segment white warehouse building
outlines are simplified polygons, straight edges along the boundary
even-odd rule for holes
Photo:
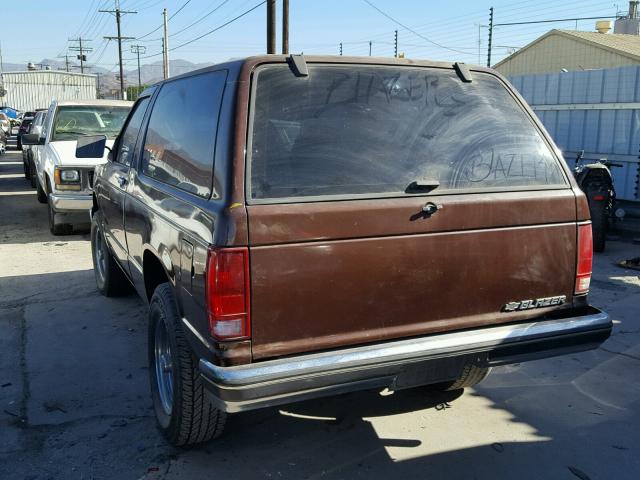
[[[2,85],[5,95],[0,98],[0,106],[10,107],[22,111],[32,111],[39,108],[48,108],[52,100],[85,100],[97,98],[97,90],[96,75],[85,74],[46,70],[33,70],[30,71],[5,72],[1,74]]]

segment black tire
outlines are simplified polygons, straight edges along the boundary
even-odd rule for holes
[[[176,303],[171,287],[167,282],[157,287],[151,299],[149,311],[149,368],[152,396],[158,427],[173,446],[188,446],[208,441],[222,434],[226,420],[226,413],[214,407],[206,393],[198,368],[198,361],[190,349],[184,336]],[[167,391],[171,392],[170,402],[167,406]]]
[[[56,213],[52,207],[51,202],[48,202],[48,216],[49,226],[50,232],[54,235],[63,235],[71,233],[72,229],[70,225],[62,223],[56,223]]]
[[[30,171],[30,175],[29,180],[32,188],[36,188],[36,180],[37,178],[35,166],[31,159],[29,158],[27,159]]]
[[[475,386],[487,377],[491,371],[491,367],[481,367],[471,364],[469,364],[464,367],[462,374],[458,379],[451,382],[442,383],[437,385],[437,390],[448,391],[452,391],[464,388]]]
[[[92,257],[97,288],[100,293],[107,297],[119,296],[130,292],[132,288],[131,284],[117,263],[110,251],[106,243],[100,222],[99,214],[97,212],[92,216],[91,229],[91,243]]]
[[[31,176],[30,168],[28,163],[26,159],[23,154],[23,170],[25,179],[29,180]]]
[[[591,211],[591,215],[593,238],[593,248],[595,252],[602,252],[605,250],[606,238],[608,227],[608,219],[606,209],[603,205],[595,205]]]
[[[37,199],[39,203],[43,203],[43,204],[47,203],[48,198],[46,193],[43,189],[37,176],[38,175],[34,175],[35,177],[35,186],[37,190]]]

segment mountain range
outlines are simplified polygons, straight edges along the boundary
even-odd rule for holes
[[[118,76],[119,72],[117,65],[111,69],[107,69],[89,64],[85,69],[85,73],[98,74],[100,90],[105,91],[118,88],[119,84]],[[162,60],[148,64],[141,65],[140,72],[140,79],[142,84],[152,84],[163,79]],[[171,76],[176,76],[184,73],[211,65],[213,63],[194,63],[181,59],[176,59],[169,62]],[[58,59],[44,59],[35,64],[37,69],[44,68],[48,65],[51,70],[66,70],[66,66],[65,62]],[[127,86],[138,84],[138,68],[123,71]],[[27,71],[27,64],[3,63],[3,72],[18,71]],[[69,71],[79,73],[81,65],[70,62]]]

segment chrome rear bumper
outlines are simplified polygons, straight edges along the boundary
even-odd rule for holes
[[[476,363],[483,366],[513,363],[595,348],[610,336],[611,321],[605,312],[590,307],[577,316],[490,327],[447,333],[285,358],[238,366],[221,367],[201,358],[199,369],[218,408],[231,412],[264,407],[332,394],[377,387],[403,388],[453,379],[466,363]]]

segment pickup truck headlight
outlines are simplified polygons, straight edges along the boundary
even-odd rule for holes
[[[56,169],[54,173],[54,178],[56,189],[61,190],[81,190],[80,179],[80,172],[75,169]]]

